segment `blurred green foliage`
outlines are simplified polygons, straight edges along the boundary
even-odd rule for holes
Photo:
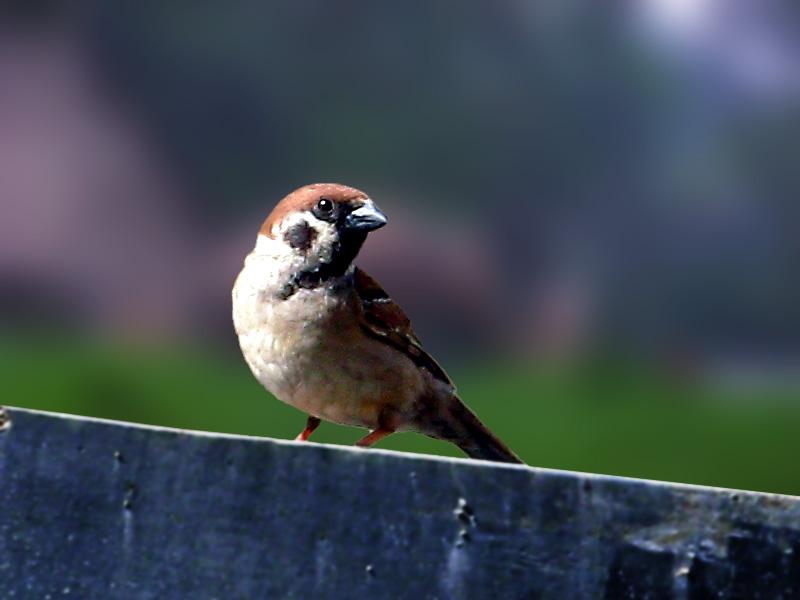
[[[767,394],[740,391],[733,401],[727,392],[671,382],[631,364],[606,362],[580,366],[533,369],[529,366],[476,365],[450,370],[461,395],[483,420],[530,464],[535,466],[800,495],[800,473],[796,466],[800,406],[779,389]],[[182,348],[125,348],[86,342],[7,337],[0,342],[0,377],[4,386],[3,403],[15,406],[181,428],[291,439],[303,428],[306,415],[272,398],[252,376],[243,360]],[[460,457],[456,447],[414,434],[396,434],[378,444],[381,448]],[[316,442],[352,444],[365,432],[333,424],[323,424],[313,437]]]

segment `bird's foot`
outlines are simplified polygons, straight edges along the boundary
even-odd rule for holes
[[[362,439],[356,442],[355,446],[360,447],[369,447],[394,432],[393,430],[377,429],[370,433]]]
[[[305,429],[294,439],[297,441],[307,441],[311,435],[317,428],[321,424],[321,419],[313,416],[309,416],[307,422]]]

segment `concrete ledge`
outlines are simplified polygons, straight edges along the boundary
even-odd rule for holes
[[[395,453],[154,428],[8,408],[12,423],[0,435],[0,598],[153,599],[337,598],[620,599],[800,598],[800,498]]]

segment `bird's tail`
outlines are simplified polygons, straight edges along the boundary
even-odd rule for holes
[[[472,458],[507,463],[526,464],[481,421],[473,411],[456,396],[452,395],[443,408],[442,413],[435,419],[426,419],[425,435],[453,443]]]

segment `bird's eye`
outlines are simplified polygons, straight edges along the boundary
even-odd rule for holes
[[[333,202],[328,198],[321,198],[318,202],[317,207],[318,211],[324,215],[329,215],[333,210]]]

